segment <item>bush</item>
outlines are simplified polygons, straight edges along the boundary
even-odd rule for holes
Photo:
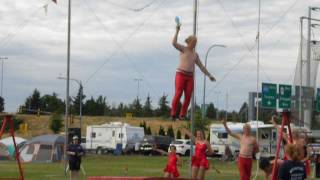
[[[56,134],[58,134],[61,130],[62,126],[63,128],[63,122],[62,124],[63,120],[61,114],[55,113],[51,115],[50,120],[50,129]]]

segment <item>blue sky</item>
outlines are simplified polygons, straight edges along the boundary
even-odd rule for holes
[[[180,16],[182,23],[181,33],[178,40],[182,43],[188,35],[192,34],[193,8],[193,0],[86,0],[74,0],[72,7],[71,75],[72,78],[84,81],[84,91],[87,97],[102,95],[106,96],[109,104],[113,105],[122,102],[129,103],[137,96],[137,85],[134,78],[142,78],[140,93],[142,100],[150,93],[155,107],[161,94],[167,94],[171,102],[174,89],[174,77],[179,55],[177,51],[172,47],[171,42],[175,29],[174,16]],[[43,0],[2,0],[0,11],[0,56],[9,58],[5,62],[3,95],[6,103],[6,111],[14,112],[32,92],[35,87],[43,94],[56,92],[61,98],[65,97],[65,81],[56,79],[59,75],[66,76],[67,28],[67,0],[58,0],[58,4]],[[202,61],[209,46],[213,44],[224,44],[228,48],[216,48],[211,51],[208,58],[208,69],[219,80],[215,83],[208,82],[207,91],[207,102],[219,103],[219,108],[225,108],[225,93],[229,92],[229,110],[238,110],[242,104],[248,97],[248,91],[256,91],[256,55],[255,40],[257,32],[258,0],[200,0],[199,9],[198,35],[199,39],[197,49]],[[299,17],[307,15],[307,6],[320,6],[320,1],[302,0],[262,0],[261,49],[261,81],[268,82],[292,84],[299,46]],[[196,79],[196,98],[199,103],[202,98],[202,86],[203,76],[197,68]],[[72,83],[70,94],[75,95],[78,89],[77,84]],[[46,16],[43,6],[49,3]],[[314,18],[320,16],[320,12],[314,12]],[[141,11],[132,11],[143,7],[147,7]],[[314,33],[316,38],[319,32],[315,28]],[[219,90],[221,94],[215,94]]]

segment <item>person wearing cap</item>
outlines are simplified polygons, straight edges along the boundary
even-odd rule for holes
[[[70,175],[70,180],[76,180],[80,179],[79,176],[79,172],[81,164],[81,158],[84,154],[84,150],[83,149],[79,143],[79,139],[77,136],[73,136],[73,140],[71,145],[70,143],[67,149],[67,155],[69,155],[69,168],[71,172]]]

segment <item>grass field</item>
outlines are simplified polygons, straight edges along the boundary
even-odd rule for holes
[[[88,176],[123,176],[125,173],[125,167],[128,166],[128,176],[162,176],[163,172],[162,171],[166,163],[167,157],[163,156],[152,157],[146,156],[99,156],[91,155],[83,158],[83,166]],[[69,179],[64,176],[63,168],[64,168],[63,163],[38,163],[34,164],[23,164],[25,176],[25,180],[60,180]],[[206,179],[211,180],[213,179],[218,180],[235,180],[239,179],[238,169],[235,162],[222,162],[216,159],[210,159],[210,163],[220,170],[221,174],[217,174],[212,168],[208,171]],[[4,162],[0,161],[0,178],[7,177],[18,177],[18,168],[14,161],[8,162]],[[182,177],[189,177],[188,166],[188,157],[183,158],[184,165],[179,169]],[[258,180],[263,179],[260,172]],[[82,179],[86,179],[85,178],[82,174]],[[255,164],[252,170],[255,170]]]

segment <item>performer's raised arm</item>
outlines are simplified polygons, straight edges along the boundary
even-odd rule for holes
[[[195,61],[200,70],[207,76],[209,77],[211,81],[215,81],[217,80],[213,77],[202,63],[200,59],[198,54],[196,54],[197,56],[196,61]]]
[[[176,26],[176,31],[174,37],[172,41],[172,45],[178,50],[182,52],[183,52],[183,51],[185,47],[177,42],[178,36],[180,30],[180,26]]]
[[[229,135],[239,140],[241,139],[241,135],[233,133],[229,128],[227,125],[227,121],[224,119],[223,121],[222,119],[223,126],[224,124],[225,129]]]
[[[195,137],[189,130],[184,127],[183,128],[185,131],[186,135],[188,135],[190,137],[191,141],[195,143],[196,139]]]

